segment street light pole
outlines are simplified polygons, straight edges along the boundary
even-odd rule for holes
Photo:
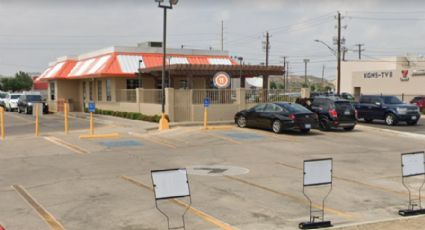
[[[156,0],[154,1],[158,3],[158,8],[163,8],[163,41],[162,45],[163,49],[162,76],[161,89],[162,87],[162,111],[161,118],[159,124],[159,130],[164,130],[169,129],[169,124],[165,114],[165,88],[166,56],[166,42],[167,20],[167,9],[172,9],[174,4],[175,6],[178,2],[178,0],[169,0],[169,5],[163,5],[164,0]]]

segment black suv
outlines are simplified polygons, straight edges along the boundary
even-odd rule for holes
[[[27,114],[31,114],[32,112],[34,103],[39,103],[43,105],[43,113],[48,113],[48,107],[46,103],[44,102],[43,101],[41,95],[31,95],[27,94],[29,95],[21,95],[19,99],[18,100],[18,111],[19,113],[24,112]]]
[[[360,97],[360,102],[355,106],[359,113],[359,119],[361,118],[365,120],[365,122],[371,122],[374,120],[384,120],[386,124],[390,126],[395,125],[399,122],[403,121],[410,125],[416,125],[421,115],[417,106],[403,103],[401,100],[394,96],[365,95]]]
[[[352,104],[347,100],[337,97],[316,97],[313,101],[310,108],[314,112],[318,114],[319,120],[319,128],[324,131],[328,131],[332,128],[337,128],[342,127],[345,131],[352,131],[357,123],[357,112]]]

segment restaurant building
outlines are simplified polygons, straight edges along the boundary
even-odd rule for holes
[[[375,94],[394,95],[399,97],[406,102],[410,101],[414,96],[425,95],[425,58],[417,56],[400,56],[396,57],[342,62],[341,71],[341,92],[347,92],[352,94],[356,97],[358,97],[362,94]]]
[[[246,108],[250,102],[257,103],[261,95],[263,101],[268,100],[264,96],[268,86],[268,75],[283,75],[283,66],[241,65],[230,57],[227,51],[189,49],[167,49],[166,80],[166,88],[164,96],[161,89],[162,57],[162,44],[158,42],[146,42],[134,47],[114,46],[80,55],[76,57],[62,57],[51,63],[39,78],[48,82],[48,100],[50,111],[55,112],[63,111],[63,102],[70,103],[70,111],[83,111],[91,100],[96,103],[96,108],[107,110],[129,112],[138,112],[148,115],[161,114],[161,104],[163,96],[165,97],[165,109],[171,121],[195,121],[202,120],[202,102],[205,97],[209,97],[211,101],[210,115],[212,120],[230,120],[236,111]],[[258,76],[264,77],[263,85],[264,91],[256,93],[257,97],[253,102],[246,98],[252,98],[251,92],[245,92],[245,79]],[[239,87],[228,87],[224,89],[217,89],[213,81],[215,75],[220,72],[224,72],[230,79],[237,78],[241,79]]]

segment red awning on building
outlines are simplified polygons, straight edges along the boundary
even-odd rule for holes
[[[139,64],[141,69],[148,69],[162,66],[162,54],[156,53],[136,53],[114,52],[115,53],[103,54],[98,56],[77,60],[68,60],[54,64],[44,71],[41,77],[43,80],[58,79],[76,79],[91,78],[108,77],[112,76],[117,77],[124,77],[135,76],[135,74],[139,69]],[[169,54],[167,57],[167,65],[186,64],[219,66],[229,66],[238,65],[236,61],[227,56],[213,56],[173,54]]]

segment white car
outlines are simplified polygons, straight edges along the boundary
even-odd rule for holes
[[[15,93],[11,93],[7,95],[5,102],[5,107],[6,111],[12,111],[17,110],[18,106],[17,107],[18,100],[22,94]]]

